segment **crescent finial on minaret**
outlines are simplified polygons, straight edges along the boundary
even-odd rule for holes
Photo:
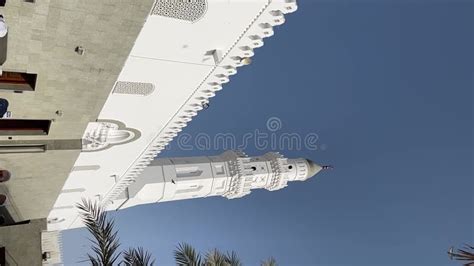
[[[323,168],[321,169],[326,170],[331,170],[335,168],[331,165],[325,165],[321,167]]]

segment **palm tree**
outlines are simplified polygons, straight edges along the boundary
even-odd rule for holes
[[[190,245],[186,243],[180,243],[176,248],[174,252],[175,262],[176,260],[177,265],[182,266],[199,266],[203,265],[202,262],[201,255]]]
[[[77,204],[81,218],[87,229],[92,234],[92,254],[87,254],[88,260],[93,266],[110,266],[114,265],[137,266],[153,266],[155,261],[152,259],[151,254],[146,251],[142,248],[130,248],[124,251],[119,251],[120,244],[118,237],[118,232],[114,227],[114,220],[108,217],[104,208],[96,202],[85,199],[82,202]],[[176,248],[174,252],[175,262],[180,266],[243,266],[235,251],[224,253],[216,249],[211,250],[206,253],[204,257],[190,245],[186,243],[180,243]],[[266,261],[262,262],[261,266],[277,266],[275,258],[271,258]],[[121,256],[122,260],[118,262]]]
[[[154,264],[154,260],[152,260],[151,254],[144,250],[144,249],[140,247],[138,248],[129,248],[128,250],[124,251],[123,252],[123,264],[127,266],[143,266],[148,265],[152,266]]]
[[[232,252],[226,254],[226,259],[227,263],[231,266],[241,266],[243,265],[237,255],[236,252],[232,251]]]
[[[467,266],[474,266],[474,246],[472,246],[465,244],[465,247],[460,249],[456,249],[455,251],[454,247],[449,248],[448,255],[449,255],[451,259],[455,259],[461,261],[466,261],[468,262],[462,265]]]
[[[205,265],[208,266],[242,266],[242,264],[234,251],[225,253],[225,254],[220,251],[216,249],[214,249],[206,253],[205,260]]]
[[[231,252],[223,253],[216,249],[214,249],[206,253],[206,254],[203,260],[202,256],[192,246],[186,243],[180,243],[176,248],[174,252],[175,262],[180,266],[243,266],[240,260],[235,252]]]
[[[207,252],[203,259],[198,251],[196,251],[194,247],[186,243],[179,243],[174,252],[175,262],[180,266],[241,266],[243,265],[235,252],[230,252],[224,253],[216,249],[211,250]],[[271,258],[266,261],[262,262],[261,266],[277,266],[275,258]]]
[[[261,266],[277,266],[277,264],[276,260],[272,257],[271,257],[265,261],[262,261]]]
[[[227,266],[226,257],[223,253],[216,249],[214,249],[206,253],[205,258],[205,265],[208,266]]]
[[[77,205],[80,211],[80,215],[86,227],[93,237],[93,240],[91,238],[93,255],[87,254],[90,261],[94,266],[98,265],[111,266],[117,261],[120,254],[117,250],[120,245],[118,241],[117,232],[114,228],[114,222],[112,219],[108,219],[105,211],[100,207],[98,203],[83,199],[83,201]]]
[[[118,265],[135,266],[151,266],[155,263],[151,258],[151,254],[150,254],[142,248],[131,248],[126,251],[117,251],[120,245],[117,231],[114,227],[114,220],[108,217],[103,207],[96,202],[93,202],[89,200],[83,199],[82,202],[77,204],[81,218],[93,238],[91,239],[92,245],[92,250],[93,254],[87,254],[88,259],[93,266],[111,266],[118,261],[120,255],[123,255],[123,260]]]

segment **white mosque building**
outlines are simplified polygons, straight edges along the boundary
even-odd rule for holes
[[[288,181],[303,180],[316,173],[319,168],[304,160],[288,161],[276,154],[268,154],[261,157],[249,158],[235,152],[228,152],[216,157],[204,158],[154,159],[209,101],[237,72],[238,68],[250,63],[255,49],[262,47],[266,38],[274,35],[274,27],[284,24],[286,15],[297,10],[296,2],[292,0],[214,1],[196,0],[190,1],[171,0],[156,2],[140,32],[120,74],[101,111],[96,122],[89,123],[83,137],[83,148],[48,218],[48,230],[62,230],[81,226],[75,204],[85,197],[97,200],[109,210],[121,209],[139,204],[218,195],[233,198],[244,196],[253,188],[279,189],[284,187]],[[258,167],[258,172],[247,172],[251,167]],[[150,170],[142,173],[151,164]]]
[[[0,216],[9,224],[36,220],[43,232],[41,252],[55,253],[55,232],[82,226],[75,206],[83,197],[98,201],[108,210],[119,210],[137,205],[212,196],[221,196],[231,199],[246,196],[253,189],[279,190],[292,181],[304,181],[324,168],[307,159],[288,159],[274,152],[251,158],[238,151],[228,151],[218,156],[181,158],[155,158],[210,100],[237,72],[239,67],[251,64],[254,50],[263,46],[265,39],[274,35],[277,27],[285,23],[285,16],[297,10],[297,0],[139,0],[133,1],[111,1],[8,1],[0,9],[9,32],[1,41],[2,73],[0,77],[0,98],[9,103],[8,111],[0,121],[0,175],[9,179],[0,180]],[[17,260],[21,260],[22,244],[7,241],[4,245]],[[0,234],[13,236],[23,230],[9,231],[0,228]],[[42,263],[53,263],[59,261],[58,255]],[[24,265],[36,265],[33,261]]]

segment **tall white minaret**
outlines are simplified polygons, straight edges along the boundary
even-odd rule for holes
[[[126,187],[124,192],[106,204],[101,205],[107,210],[117,210],[144,204],[212,196],[221,196],[231,199],[242,197],[251,193],[252,189],[262,188],[272,191],[282,189],[291,181],[304,181],[326,168],[306,159],[288,159],[277,153],[272,152],[256,157],[249,157],[240,151],[227,151],[218,156],[200,157],[167,158],[155,159],[134,182]],[[107,193],[114,186],[110,177],[99,179],[97,178],[86,180],[83,175],[69,177],[67,185],[62,191],[48,217],[48,230],[52,231],[76,228],[84,226],[75,207],[83,198],[89,198],[93,200],[102,200],[101,196]]]
[[[157,159],[147,168],[136,181],[128,187],[126,193],[117,199],[124,203],[112,208],[121,209],[143,204],[213,196],[223,196],[230,199],[242,197],[250,193],[252,189],[262,188],[272,191],[286,187],[289,181],[303,181],[313,176],[326,167],[318,165],[310,160],[301,158],[295,159],[288,159],[277,153],[271,152],[259,157],[249,157],[240,151],[227,151],[219,156]]]

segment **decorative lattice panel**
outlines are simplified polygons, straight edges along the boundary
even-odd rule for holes
[[[145,96],[150,94],[154,91],[155,87],[152,83],[132,82],[118,81],[115,86],[113,90],[113,93],[118,94],[124,94],[141,95]]]
[[[151,14],[162,16],[183,20],[194,22],[201,18],[205,13],[207,9],[207,5],[206,0],[157,0]]]

